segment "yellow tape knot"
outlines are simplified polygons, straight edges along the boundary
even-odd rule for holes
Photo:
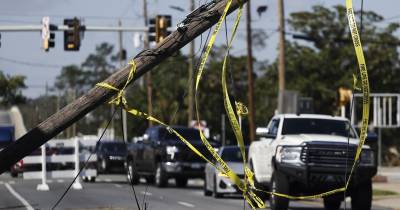
[[[235,100],[236,109],[238,117],[239,116],[244,116],[248,114],[248,110],[246,106],[242,103],[240,102],[236,102]]]

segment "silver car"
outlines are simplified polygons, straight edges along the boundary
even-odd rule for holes
[[[205,196],[209,196],[213,195],[216,198],[222,197],[225,193],[230,195],[235,194],[239,194],[240,192],[236,185],[232,184],[228,177],[220,173],[210,164],[208,163],[205,168],[204,193]],[[218,153],[222,158],[237,175],[242,179],[244,178],[244,172],[242,155],[238,146],[224,146],[220,148]],[[245,148],[247,155],[248,147]]]

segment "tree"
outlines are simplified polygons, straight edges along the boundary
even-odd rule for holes
[[[358,74],[357,64],[348,26],[346,13],[346,9],[342,6],[335,6],[332,10],[321,6],[314,6],[312,11],[298,12],[291,14],[288,22],[292,30],[302,34],[309,38],[313,42],[300,42],[296,40],[288,40],[286,52],[287,60],[286,77],[287,85],[287,89],[298,90],[302,96],[312,97],[314,100],[314,108],[316,113],[333,114],[337,111],[336,102],[336,89],[342,86],[352,88],[353,84],[353,78],[352,74]],[[390,24],[383,28],[377,26],[379,22],[383,20],[383,17],[371,11],[364,11],[363,18],[362,40],[365,52],[371,85],[371,92],[398,92],[400,87],[398,87],[400,76],[397,46],[400,42],[394,33],[398,28],[399,24]],[[263,77],[267,81],[257,82],[266,90],[275,91],[277,74],[276,61],[267,67],[266,73]],[[272,114],[274,109],[270,109],[268,113]],[[355,14],[360,18],[360,11]]]
[[[6,75],[1,71],[0,72],[0,105],[7,106],[23,103],[24,103],[26,99],[22,94],[22,89],[26,88],[25,81],[25,76],[18,75],[14,76]]]

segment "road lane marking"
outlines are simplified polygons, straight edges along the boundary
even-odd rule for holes
[[[121,188],[123,187],[119,184],[115,184],[115,185],[117,188]]]
[[[150,192],[147,192],[143,191],[140,193],[147,196],[151,196],[154,195]]]
[[[7,183],[5,183],[6,188],[8,189],[11,194],[15,197],[25,206],[27,210],[34,210],[34,208],[20,195]]]
[[[112,180],[110,179],[105,179],[105,182],[112,182]]]
[[[59,183],[64,183],[64,180],[60,179],[56,181]]]
[[[179,201],[177,203],[183,206],[193,208],[196,206],[190,203]]]

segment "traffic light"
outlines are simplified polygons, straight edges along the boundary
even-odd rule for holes
[[[156,20],[155,18],[151,18],[150,20],[149,18],[149,25],[148,38],[148,42],[155,42],[156,40],[156,34],[155,36],[156,28]]]
[[[157,15],[156,20],[156,43],[158,43],[160,42],[168,36],[168,35],[172,32],[168,31],[168,27],[171,27],[171,15]]]
[[[45,51],[48,52],[50,48],[54,48],[55,46],[55,35],[54,30],[58,29],[57,28],[57,26],[53,25],[50,24],[50,18],[47,16],[42,18],[42,46]]]
[[[149,21],[148,41],[150,42],[154,42],[158,43],[160,42],[172,32],[168,31],[168,27],[171,27],[171,16],[169,15],[157,15],[156,18],[151,18]]]
[[[81,27],[81,25],[80,20],[75,17],[76,18],[70,19],[64,19],[64,25],[67,25],[69,30],[65,30],[64,33],[64,50],[67,51],[77,51],[80,49],[81,37],[81,29],[84,27]]]
[[[338,106],[344,106],[348,103],[349,103],[352,97],[352,90],[346,88],[340,87],[337,91],[337,102]]]

